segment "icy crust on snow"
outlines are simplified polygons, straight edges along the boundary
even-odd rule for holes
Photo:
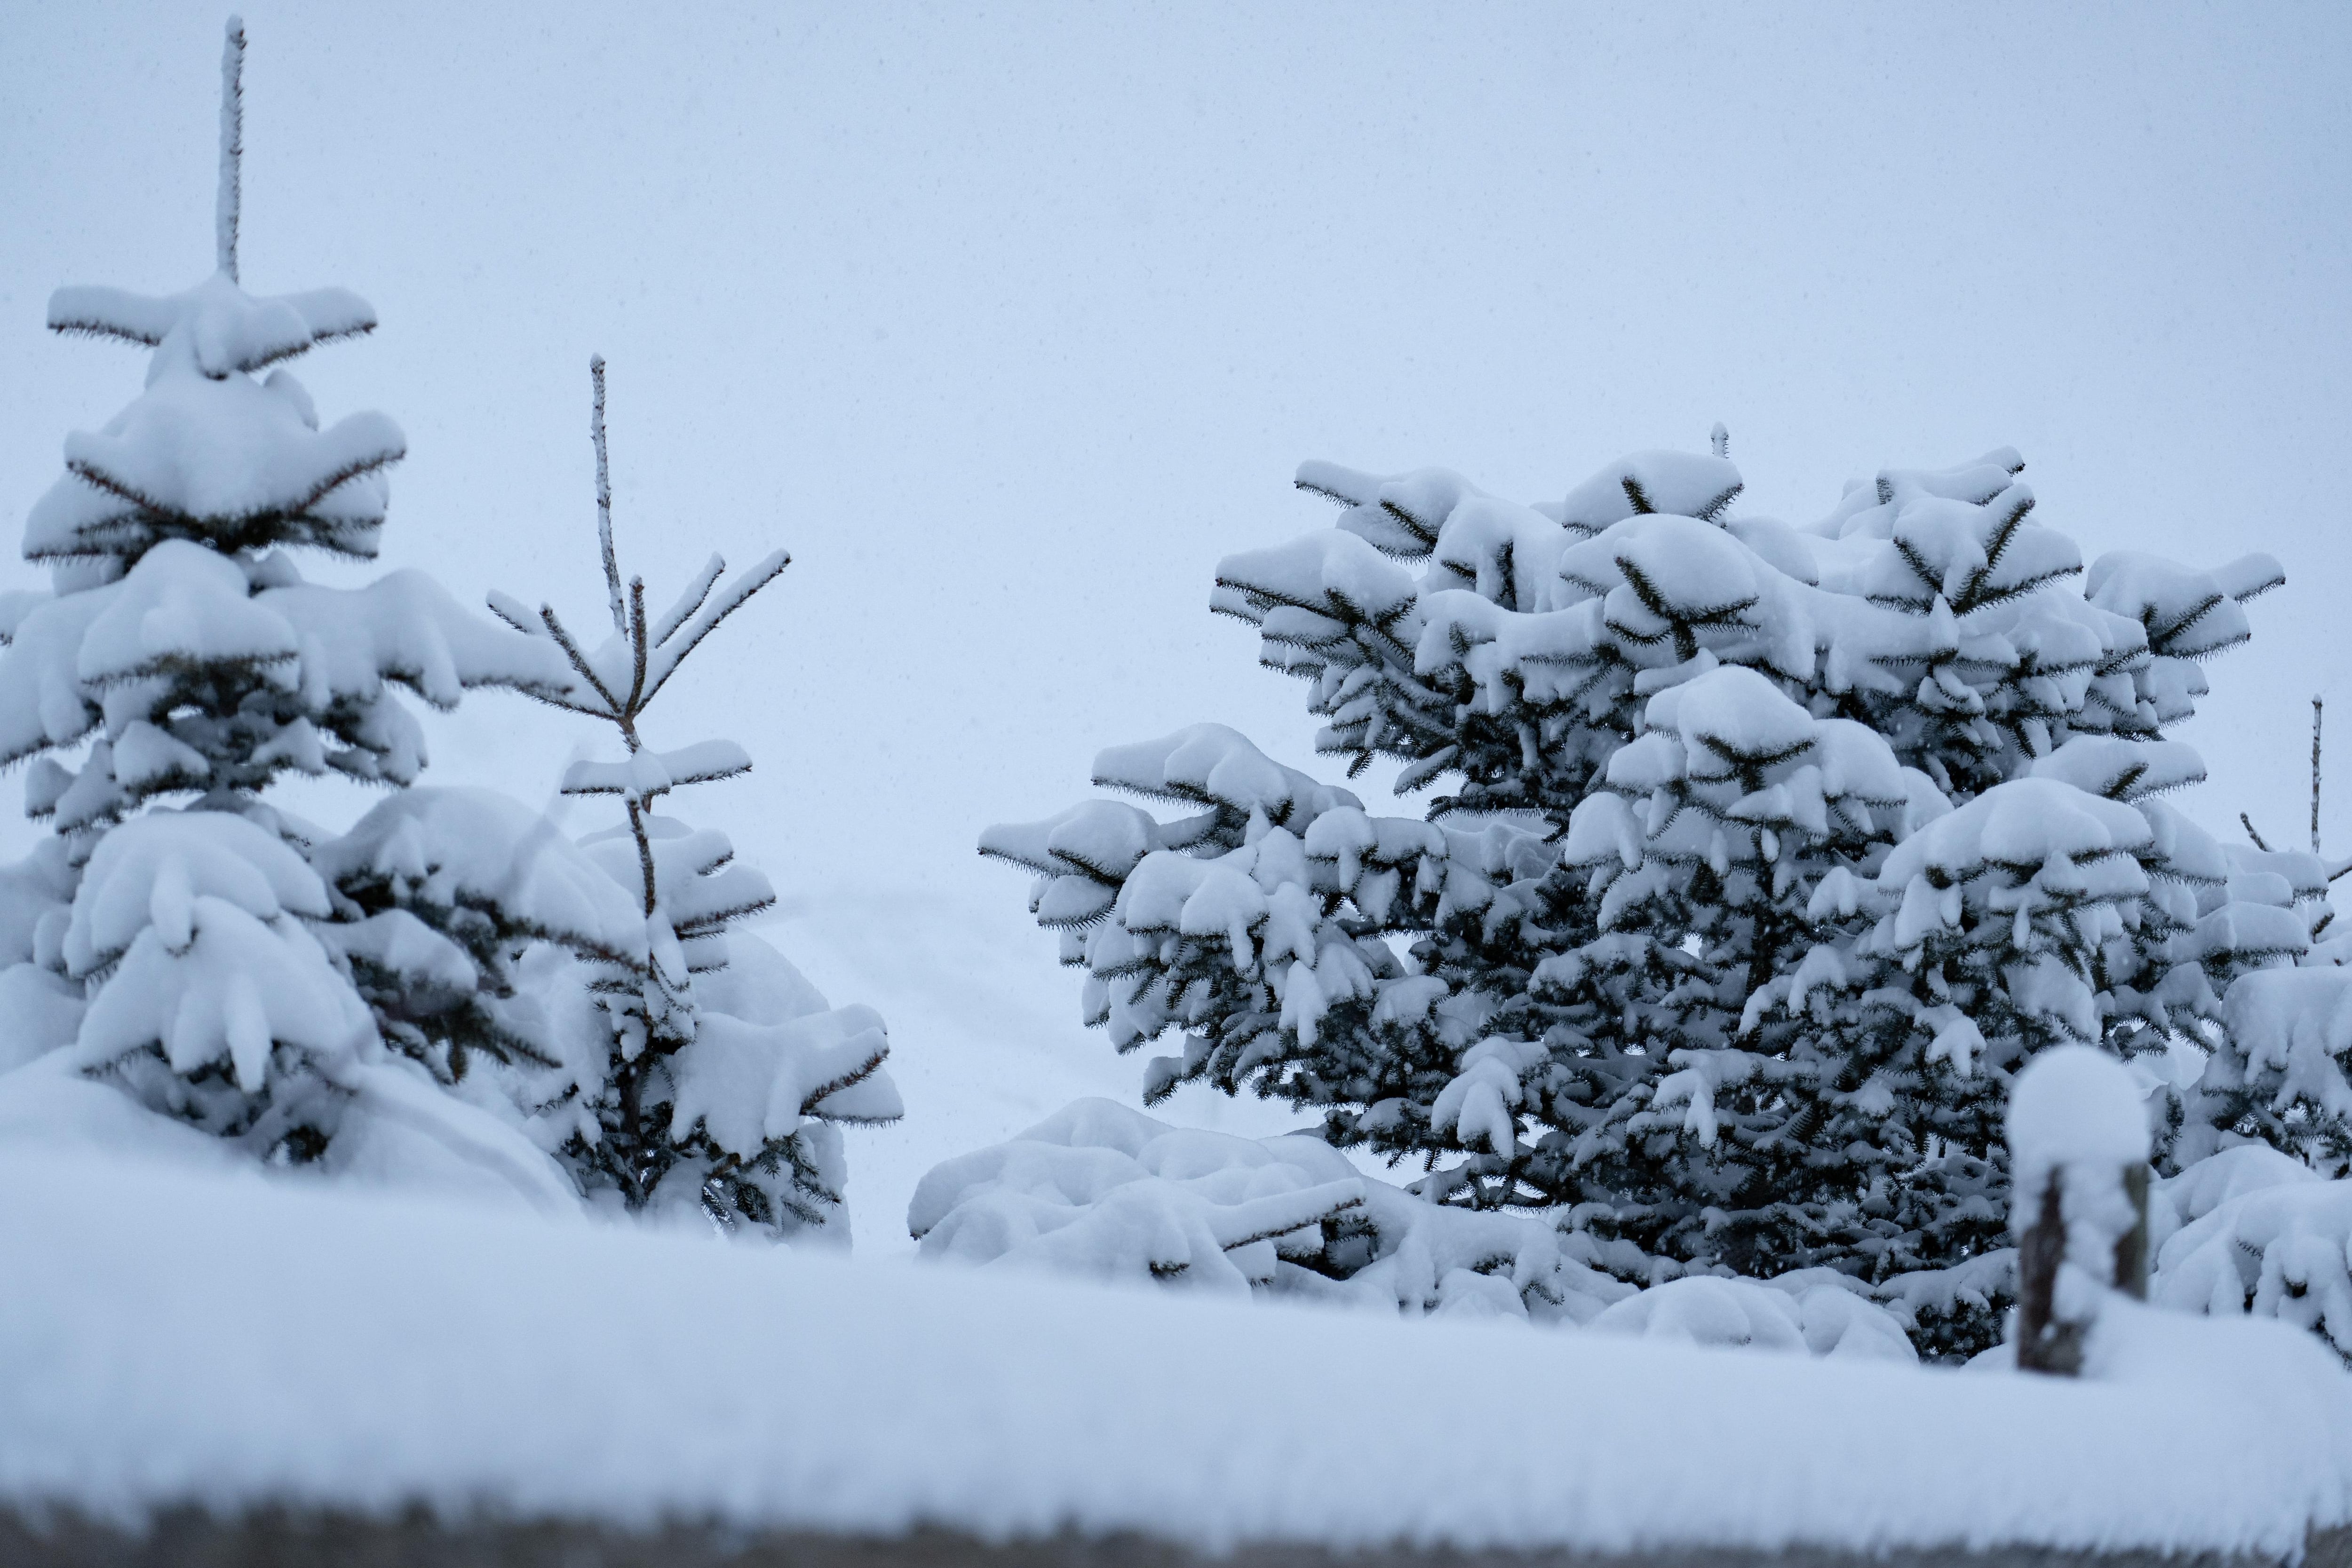
[[[290,1180],[9,1150],[1,1154],[0,1255],[47,1285],[0,1318],[0,1495],[115,1512],[192,1499],[225,1510],[268,1501],[394,1511],[408,1504],[646,1523],[685,1515],[734,1523],[887,1534],[924,1522],[1000,1538],[1133,1530],[1213,1549],[1247,1541],[1631,1550],[1677,1545],[2004,1545],[2294,1554],[2309,1531],[2352,1516],[2352,1389],[2324,1351],[2283,1328],[2151,1312],[2103,1317],[2084,1380],[1716,1352],[1667,1343],[1240,1303],[987,1270],[887,1267],[630,1229],[551,1226],[467,1208],[317,1190]],[[1433,1444],[1418,1428],[1336,1420],[1324,1402],[1209,1396],[1288,1387],[1302,1365],[1381,1367],[1382,1379],[1476,1399],[1482,1442]],[[694,1336],[646,1335],[684,1299],[701,1315]],[[2149,1445],[2193,1412],[2198,1442]]]
[[[1175,1290],[1328,1301],[1407,1315],[1489,1316],[1572,1325],[1637,1337],[1910,1362],[1917,1359],[1899,1323],[1849,1281],[1822,1270],[1769,1282],[1696,1276],[1640,1291],[1592,1267],[1593,1239],[1556,1231],[1549,1218],[1439,1206],[1360,1173],[1339,1152],[1308,1134],[1255,1140],[1171,1125],[1106,1100],[1080,1100],[1009,1142],[941,1163],[917,1186],[908,1219],[924,1259],[1050,1271],[1101,1281],[1155,1281]]]

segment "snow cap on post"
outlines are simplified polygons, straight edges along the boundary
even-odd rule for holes
[[[2149,1157],[2150,1141],[2141,1092],[2119,1060],[2087,1045],[2061,1045],[2037,1053],[2020,1073],[2011,1091],[2005,1124],[2020,1205],[2034,1203],[2060,1167],[2084,1166],[2117,1166],[2144,1162]]]
[[[2146,1298],[2149,1134],[2141,1092],[2119,1061],[2089,1046],[2061,1045],[2036,1054],[2012,1085],[2006,1120],[2013,1176],[2012,1225],[2019,1237],[2020,1301],[2016,1342],[2020,1368],[2073,1375],[2081,1368],[2084,1336],[2098,1311],[2104,1287]]]

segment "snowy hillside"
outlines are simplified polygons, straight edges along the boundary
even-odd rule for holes
[[[2146,1311],[2105,1318],[2084,1382],[1675,1346],[1602,1334],[1209,1301],[994,1273],[935,1269],[309,1189],[299,1180],[0,1155],[0,1253],[20,1282],[0,1319],[0,1497],[114,1512],[183,1499],[229,1509],[267,1500],[383,1511],[419,1499],[460,1517],[474,1508],[646,1524],[665,1516],[874,1533],[929,1522],[993,1537],[1135,1530],[1211,1547],[1266,1540],[1628,1549],[1673,1543],[2039,1545],[2292,1553],[2312,1527],[2352,1519],[2352,1402],[2344,1375],[2309,1337],[2271,1323],[2211,1323]],[[1325,1368],[1339,1391],[1369,1375],[1445,1407],[1447,1437],[1421,1423],[1332,1421],[1328,1400],[1286,1396],[1306,1368]],[[2188,1417],[2193,1437],[2149,1443]]]

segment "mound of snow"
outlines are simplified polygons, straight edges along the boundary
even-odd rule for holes
[[[2352,1385],[2308,1336],[2275,1324],[2141,1311],[2079,1381],[1712,1351],[1591,1333],[1560,1334],[1088,1286],[1010,1272],[880,1265],[635,1228],[565,1225],[247,1172],[220,1174],[12,1147],[0,1154],[0,1253],[19,1282],[0,1319],[0,1500],[119,1512],[174,1501],[508,1511],[639,1524],[686,1515],[746,1526],[886,1533],[929,1522],[991,1537],[1138,1531],[1210,1548],[1245,1541],[1633,1550],[1654,1546],[1816,1543],[1867,1550],[1943,1543],[2294,1554],[2310,1529],[2352,1519]],[[1475,1412],[1476,1442],[1433,1442],[1424,1426],[1350,1418],[1303,1383],[1316,1368],[1376,1370],[1381,1386],[1440,1390]],[[2158,1442],[2190,1420],[2195,1441]]]

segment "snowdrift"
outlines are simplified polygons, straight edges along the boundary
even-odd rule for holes
[[[902,1261],[880,1264],[587,1220],[563,1222],[244,1173],[18,1149],[0,1154],[0,1507],[60,1505],[116,1519],[186,1502],[228,1512],[265,1505],[649,1524],[673,1521],[876,1535],[932,1524],[992,1539],[1133,1531],[1209,1549],[1261,1542],[1635,1550],[1675,1546],[2043,1546],[2296,1554],[2311,1531],[2352,1520],[2352,1384],[2310,1335],[2276,1323],[2120,1311],[2103,1320],[2084,1382],[1689,1348],[1584,1332],[1203,1299]],[[1393,1419],[1399,1392],[1444,1421]]]

